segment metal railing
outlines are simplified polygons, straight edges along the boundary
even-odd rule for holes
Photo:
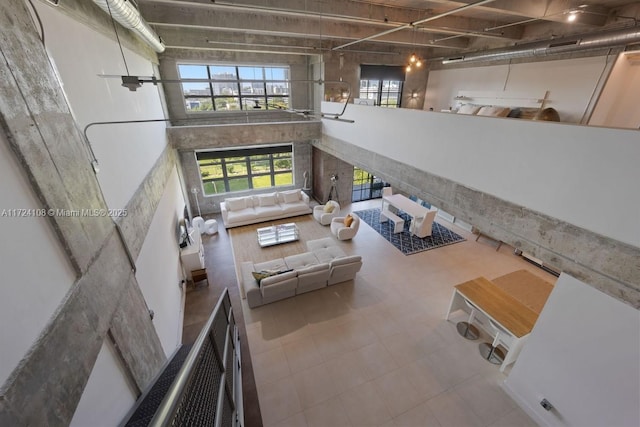
[[[242,413],[241,365],[239,335],[235,322],[228,290],[225,288],[205,326],[198,337],[179,372],[152,420],[148,426],[189,426],[242,427],[244,423]]]

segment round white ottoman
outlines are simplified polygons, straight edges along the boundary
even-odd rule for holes
[[[202,234],[205,232],[205,222],[203,218],[199,216],[193,218],[192,223],[193,227],[198,230],[199,233]]]
[[[218,224],[216,220],[214,219],[209,219],[211,220],[206,220],[204,223],[204,229],[206,233],[210,235],[214,234],[218,232]]]

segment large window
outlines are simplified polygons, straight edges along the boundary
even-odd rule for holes
[[[204,195],[211,195],[253,189],[261,189],[293,184],[293,162],[291,145],[260,147],[239,150],[205,151],[196,153],[204,190]]]
[[[281,109],[289,107],[290,86],[289,67],[221,65],[205,65],[179,64],[178,69],[185,101],[185,107],[188,112],[269,109]]]
[[[403,83],[402,81],[384,80],[360,80],[360,98],[370,99],[374,100],[375,105],[391,108],[399,108],[401,103],[401,98]]]
[[[403,84],[405,76],[405,67],[391,66],[361,65],[360,69],[361,75],[359,97],[372,100],[379,106],[393,108],[399,108],[401,104]]]

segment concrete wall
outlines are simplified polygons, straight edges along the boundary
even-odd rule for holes
[[[345,206],[351,203],[353,184],[353,165],[316,148],[312,148],[314,179],[312,190],[313,197],[320,203],[326,203],[329,199],[331,188],[331,177],[335,174],[338,178],[336,185],[337,194],[331,194],[331,200],[338,201],[341,206]]]
[[[360,77],[360,65],[382,65],[403,66],[407,65],[408,57],[397,54],[369,54],[353,53],[342,51],[337,51],[324,54],[323,57],[325,74],[324,78],[327,82],[324,86],[325,101],[332,97],[338,99],[343,89],[351,88],[351,101],[359,97]],[[403,88],[401,104],[402,108],[421,109],[424,103],[424,98],[426,87],[428,71],[425,66],[420,70],[416,70],[406,73]],[[411,99],[412,90],[416,92],[417,96]]]
[[[32,206],[55,210],[45,218],[23,218],[23,227],[2,217],[3,238],[28,240],[29,250],[16,243],[16,254],[32,262],[22,268],[18,257],[10,254],[0,259],[3,273],[15,276],[15,293],[7,300],[6,324],[23,336],[16,338],[13,333],[1,336],[3,379],[0,391],[0,425],[68,425],[82,400],[77,420],[85,419],[87,408],[94,408],[93,419],[102,419],[96,411],[109,415],[103,419],[116,420],[123,416],[126,405],[149,383],[165,360],[165,354],[146,302],[135,277],[129,253],[142,271],[156,261],[139,255],[155,213],[163,217],[176,215],[176,206],[157,209],[172,170],[175,176],[175,157],[167,146],[163,126],[140,127],[121,133],[96,130],[90,138],[101,162],[101,175],[96,176],[91,167],[87,146],[79,130],[87,121],[138,118],[151,114],[162,116],[160,92],[152,86],[132,97],[116,82],[96,77],[102,73],[120,73],[123,64],[118,47],[103,31],[109,16],[89,3],[69,2],[58,8],[36,3],[43,24],[47,48],[56,65],[49,61],[25,2],[7,2],[0,4],[0,49],[4,59],[0,65],[0,103],[1,147],[5,151],[3,173],[12,185],[3,189],[2,204],[25,203],[19,208]],[[125,55],[134,72],[154,69],[145,51],[130,51],[125,48]],[[62,215],[57,210],[104,209],[109,208],[127,209],[127,216]],[[156,259],[174,258],[175,243],[166,241],[155,247]],[[82,13],[86,26],[68,18],[65,7],[77,7],[73,13]],[[177,203],[180,193],[173,184],[169,199]],[[117,356],[104,350],[112,344],[118,347]],[[166,278],[172,289],[177,287],[176,277]],[[124,239],[115,229],[116,222],[123,229]],[[102,385],[102,395],[95,394],[96,384]],[[130,40],[124,29],[123,40]],[[180,299],[172,302],[180,308]]]
[[[400,190],[419,196],[488,234],[513,245],[635,307],[640,307],[640,266],[636,263],[640,252],[640,230],[637,220],[640,213],[640,202],[635,196],[635,183],[639,178],[634,159],[640,155],[636,131],[486,117],[466,116],[445,113],[379,109],[356,105],[348,107],[344,117],[356,122],[323,121],[323,140],[314,146],[379,176]],[[325,103],[322,108],[340,110],[340,104]],[[607,209],[593,209],[594,200]]]
[[[312,93],[311,88],[314,83],[303,81],[311,79],[308,73],[310,57],[302,55],[283,55],[221,51],[167,49],[160,57],[160,73],[163,79],[170,80],[179,80],[178,69],[178,64],[188,63],[199,64],[252,65],[289,65],[291,80],[298,80],[298,82],[292,82],[290,104],[293,109],[308,109],[312,103]],[[186,112],[181,83],[168,83],[163,85],[167,100],[169,115],[172,119],[199,118],[210,117],[212,113],[203,112],[191,113]]]
[[[219,203],[225,199],[227,195],[204,196],[202,182],[195,154],[196,150],[226,149],[260,145],[288,144],[293,143],[293,151],[294,183],[292,188],[301,188],[304,184],[304,171],[312,172],[310,141],[320,137],[320,123],[316,121],[305,121],[293,123],[278,123],[243,125],[195,126],[174,126],[168,130],[170,142],[180,152],[180,161],[183,169],[186,188],[190,189],[197,188],[198,194],[189,191],[189,201],[192,214],[197,215],[198,204],[202,214],[220,212]]]

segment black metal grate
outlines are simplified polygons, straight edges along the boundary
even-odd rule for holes
[[[173,419],[171,425],[178,427],[188,426],[192,427],[203,426],[211,426],[215,425],[215,420],[217,399],[222,373],[217,362],[212,341],[208,340],[203,347],[198,359],[192,379],[179,404]]]
[[[196,427],[216,425],[216,421],[223,426],[235,427],[241,419],[237,416],[234,397],[241,396],[241,391],[233,390],[238,380],[239,368],[234,362],[239,356],[238,342],[234,340],[237,336],[229,295],[225,290],[211,316],[206,328],[201,333],[190,352],[185,348],[179,364],[166,370],[173,373],[171,378],[159,378],[156,387],[165,389],[162,393],[152,390],[148,395],[158,403],[152,408],[140,410],[140,416],[131,419],[127,426],[142,427],[150,424],[154,426]]]
[[[191,349],[192,345],[183,345],[175,354],[160,376],[146,395],[142,397],[140,403],[125,425],[128,427],[143,427],[147,426],[155,414],[157,409],[164,398]]]
[[[223,404],[222,422],[221,425],[227,427],[231,427],[233,424],[233,410],[232,405],[229,399],[229,394],[225,392],[225,398]]]
[[[226,336],[227,326],[227,315],[225,314],[225,310],[220,310],[216,313],[211,332],[216,347],[217,353],[220,358],[220,364],[222,364],[222,360],[224,353],[224,345]]]

